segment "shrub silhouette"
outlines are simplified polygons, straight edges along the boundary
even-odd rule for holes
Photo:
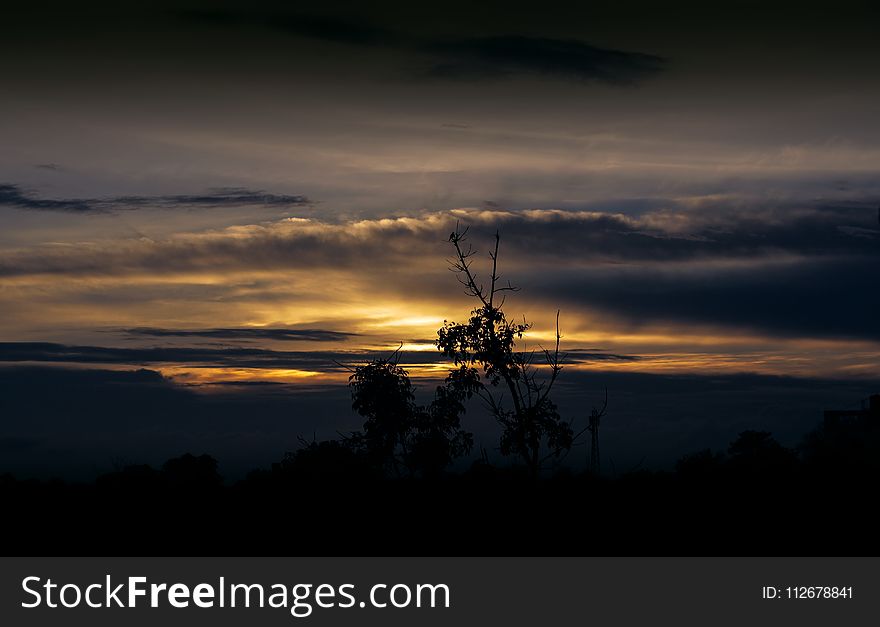
[[[163,464],[162,471],[163,478],[173,488],[183,491],[201,491],[214,490],[222,486],[222,478],[217,471],[217,460],[209,455],[195,456],[188,453],[179,457],[168,460]]]
[[[709,449],[705,449],[694,453],[685,455],[679,459],[675,466],[676,473],[683,478],[701,480],[717,477],[723,469],[725,460],[723,455],[719,453],[715,453]]]
[[[390,359],[379,359],[356,367],[349,379],[352,396],[352,408],[365,418],[362,431],[353,433],[345,439],[347,445],[368,459],[372,465],[393,476],[413,475],[432,476],[441,472],[456,458],[469,452],[473,442],[472,435],[461,428],[460,417],[465,411],[464,403],[473,393],[474,381],[466,376],[449,377],[445,384],[437,387],[433,401],[427,407],[416,404],[414,388],[405,369],[397,364],[397,351]]]
[[[285,476],[291,476],[295,481],[310,482],[318,482],[361,481],[378,477],[364,455],[344,441],[328,440],[317,442],[304,442],[304,446],[295,452],[288,452],[280,463],[275,465],[275,470]]]
[[[499,235],[496,231],[494,251],[489,253],[492,267],[487,286],[479,282],[472,268],[472,258],[476,252],[470,246],[464,248],[467,230],[457,229],[448,237],[457,254],[450,267],[457,275],[467,294],[479,302],[466,323],[447,322],[438,331],[437,348],[457,366],[446,381],[466,380],[475,393],[483,400],[502,429],[500,448],[501,454],[517,456],[527,467],[531,475],[536,477],[545,460],[559,457],[571,447],[576,437],[569,422],[563,420],[550,396],[555,381],[562,368],[559,347],[558,311],[555,350],[543,350],[549,375],[542,379],[533,363],[534,353],[517,352],[516,344],[531,327],[530,322],[510,322],[503,309],[505,293],[519,290],[508,283],[502,286],[498,269]]]
[[[767,475],[791,472],[797,467],[798,460],[795,452],[783,446],[773,438],[771,432],[747,430],[740,433],[737,439],[731,443],[728,451],[730,467],[735,470],[754,475]]]

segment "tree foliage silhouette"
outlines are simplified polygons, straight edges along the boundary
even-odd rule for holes
[[[447,381],[456,379],[467,380],[474,391],[485,403],[502,428],[500,450],[502,454],[515,456],[524,462],[533,476],[538,475],[543,463],[568,451],[579,434],[574,433],[570,423],[562,419],[550,394],[561,370],[563,357],[559,354],[559,313],[557,311],[555,349],[542,351],[546,362],[543,375],[533,364],[534,352],[516,351],[516,344],[532,326],[528,321],[515,322],[508,319],[503,309],[506,295],[519,289],[509,283],[501,284],[498,269],[500,237],[496,231],[494,250],[490,252],[491,270],[487,285],[480,283],[472,268],[473,257],[476,253],[470,245],[466,245],[467,231],[457,228],[448,237],[457,254],[451,262],[451,269],[465,289],[465,293],[479,302],[466,323],[444,322],[444,326],[438,330],[437,348],[457,366]]]
[[[351,434],[346,440],[348,444],[365,455],[377,466],[394,475],[415,475],[430,476],[438,474],[456,458],[469,452],[473,442],[473,436],[461,428],[460,417],[465,411],[465,402],[474,393],[475,383],[467,377],[451,377],[435,390],[435,397],[428,406],[416,404],[415,391],[407,372],[397,361],[399,353],[395,352],[391,359],[380,359],[355,367],[349,379],[353,409],[365,418],[362,431]]]
[[[728,449],[729,463],[733,469],[743,472],[758,475],[767,475],[792,471],[798,462],[796,452],[783,446],[773,438],[771,432],[747,430],[740,433],[735,441],[731,443]]]

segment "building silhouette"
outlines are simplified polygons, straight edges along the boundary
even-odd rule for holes
[[[880,425],[880,394],[873,394],[866,400],[862,400],[862,405],[860,409],[841,410],[824,410],[824,423],[826,428],[831,428],[849,425]]]

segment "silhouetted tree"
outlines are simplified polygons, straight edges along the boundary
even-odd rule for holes
[[[395,472],[400,459],[397,454],[400,449],[404,456],[408,453],[407,436],[412,428],[416,410],[414,389],[405,370],[396,363],[389,360],[378,360],[356,367],[349,380],[352,396],[352,408],[365,419],[362,432],[353,435],[350,441],[382,464],[389,464]]]
[[[189,491],[202,491],[218,489],[222,484],[222,479],[217,470],[217,460],[209,455],[196,456],[188,453],[179,457],[168,460],[162,466],[162,477],[174,488]]]
[[[465,411],[464,403],[474,392],[474,381],[468,376],[449,377],[445,384],[437,387],[433,401],[427,407],[416,404],[414,388],[405,369],[397,363],[398,352],[390,359],[381,359],[356,367],[349,379],[352,395],[352,408],[365,418],[362,431],[351,434],[345,441],[349,446],[361,452],[386,472],[398,475],[407,474],[435,475],[447,467],[453,459],[469,452],[473,443],[472,435],[461,428],[460,417]]]
[[[287,453],[280,464],[275,465],[277,471],[283,474],[292,476],[295,480],[314,481],[359,481],[374,478],[376,474],[366,458],[360,451],[343,441],[333,440],[308,442],[301,439],[303,446],[296,451]]]
[[[559,351],[560,338],[557,311],[556,342],[554,350],[543,350],[549,375],[539,378],[539,369],[532,365],[534,353],[517,352],[516,343],[532,325],[528,321],[518,322],[509,321],[503,309],[505,293],[519,290],[509,283],[501,285],[498,268],[499,235],[496,231],[494,250],[489,253],[492,267],[487,286],[479,282],[471,267],[475,252],[471,246],[464,248],[467,230],[457,229],[448,236],[457,254],[451,265],[466,293],[479,302],[466,323],[447,322],[438,331],[437,346],[457,367],[446,381],[456,378],[469,381],[472,388],[486,404],[502,428],[500,450],[503,455],[515,455],[524,462],[533,476],[537,475],[544,461],[561,455],[571,447],[576,437],[569,422],[562,419],[550,394],[562,366]]]
[[[754,474],[767,474],[785,472],[790,472],[796,467],[798,460],[795,452],[783,446],[773,438],[771,432],[747,430],[740,433],[737,439],[728,447],[729,463],[732,469]]]
[[[723,455],[719,453],[715,453],[709,449],[705,449],[700,451],[682,456],[677,462],[675,466],[675,470],[678,475],[690,479],[695,479],[699,480],[717,477],[722,469],[725,460]]]
[[[96,483],[102,490],[109,490],[121,493],[132,493],[136,494],[158,489],[162,477],[160,473],[148,465],[127,465],[116,471],[98,477]]]

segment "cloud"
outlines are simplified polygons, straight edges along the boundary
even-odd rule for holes
[[[880,340],[880,326],[876,321],[880,308],[880,284],[876,272],[878,257],[816,259],[773,264],[701,268],[671,269],[644,267],[607,267],[600,270],[561,271],[528,287],[546,297],[565,305],[599,312],[625,326],[638,327],[649,324],[703,325],[756,332],[777,337],[797,337]]]
[[[114,242],[43,246],[0,252],[0,277],[51,274],[77,276],[171,275],[203,271],[253,271],[356,270],[443,269],[450,250],[446,238],[457,223],[470,226],[476,244],[499,228],[506,267],[516,269],[565,265],[571,267],[593,264],[699,262],[739,260],[748,264],[783,257],[863,257],[876,259],[880,254],[880,231],[875,228],[876,209],[863,207],[859,208],[790,211],[777,214],[769,212],[725,212],[654,211],[637,216],[591,211],[524,210],[520,211],[470,210],[430,213],[405,217],[332,223],[298,217],[267,224],[230,227],[221,231],[176,235],[163,240],[123,240]],[[858,227],[857,232],[841,227]]]
[[[531,74],[584,81],[595,81],[610,84],[632,84],[661,72],[665,62],[662,58],[654,55],[601,48],[580,41],[518,36],[495,36],[432,44],[427,49],[437,53],[440,58],[428,71],[431,76],[442,78],[467,79],[503,78],[524,74]]]
[[[124,329],[127,334],[139,336],[160,337],[183,337],[237,340],[242,339],[327,342],[343,341],[359,334],[318,329],[257,328],[223,328],[201,329],[171,329],[147,327]]]
[[[0,205],[25,210],[76,213],[107,213],[148,208],[161,209],[190,208],[214,208],[244,206],[300,206],[309,205],[311,201],[306,197],[298,195],[275,194],[238,187],[226,187],[213,189],[204,194],[157,195],[153,196],[135,195],[93,198],[44,199],[26,191],[16,184],[0,184]]]
[[[0,205],[20,209],[39,211],[53,211],[77,213],[85,213],[99,211],[90,201],[79,199],[65,199],[61,200],[37,198],[23,191],[19,186],[10,184],[0,184]]]
[[[497,228],[502,235],[501,260],[504,277],[521,286],[534,307],[559,308],[584,321],[601,316],[606,331],[674,325],[707,327],[777,337],[834,338],[880,340],[873,313],[880,308],[877,268],[880,261],[880,231],[876,227],[876,208],[862,206],[723,212],[658,210],[632,215],[586,211],[470,209],[395,218],[330,222],[301,218],[200,233],[181,234],[155,241],[141,239],[44,246],[0,252],[0,274],[25,291],[15,301],[6,300],[11,311],[21,310],[22,321],[42,315],[35,309],[30,317],[21,306],[32,298],[54,308],[76,301],[78,289],[93,289],[78,281],[56,301],[45,301],[46,281],[101,278],[102,288],[81,302],[113,312],[117,302],[108,300],[119,288],[125,303],[176,302],[226,317],[237,304],[251,311],[253,302],[281,302],[299,312],[303,323],[332,311],[358,331],[375,333],[375,322],[384,316],[392,326],[380,328],[386,339],[405,312],[448,312],[451,302],[464,304],[445,263],[451,252],[447,239],[457,222],[471,227],[470,237],[479,255]],[[241,330],[231,326],[197,330],[151,329],[140,335],[236,339],[293,339],[311,330]],[[240,355],[250,361],[299,360],[300,355]],[[365,310],[362,295],[369,294],[376,303]],[[157,362],[171,357],[153,353],[144,357]],[[204,354],[195,361],[220,358]],[[186,277],[186,286],[180,286],[176,277]],[[162,309],[151,309],[151,315],[162,315]],[[319,335],[328,342],[339,336]],[[192,296],[210,292],[211,299]]]
[[[0,342],[0,362],[40,362],[117,365],[172,364],[200,367],[270,368],[308,370],[324,372],[335,372],[341,370],[339,363],[362,363],[378,358],[387,358],[388,351],[369,350],[353,351],[279,351],[256,348],[149,347],[145,348],[127,348],[88,346],[76,346],[44,342]],[[637,356],[615,354],[597,350],[571,352],[569,363],[588,363],[602,361],[636,361]],[[426,365],[441,362],[440,352],[418,351],[400,351],[401,364]]]
[[[308,15],[281,11],[227,10],[200,10],[177,13],[182,18],[225,27],[255,27],[328,42],[364,47],[382,47],[398,51],[409,59],[418,54],[429,60],[425,77],[443,79],[499,79],[531,74],[578,81],[594,81],[614,85],[633,84],[659,73],[667,61],[656,55],[602,48],[577,40],[507,34],[461,39],[446,39],[395,31],[366,23],[333,16]]]
[[[162,363],[224,367],[261,368],[282,368],[305,369],[320,366],[330,367],[340,354],[316,351],[277,351],[255,348],[152,347],[146,348],[124,348],[89,346],[72,346],[61,344],[37,342],[0,342],[0,362],[33,362],[117,364],[129,365]]]
[[[280,13],[264,21],[269,28],[296,35],[339,43],[363,46],[388,45],[394,45],[401,42],[401,36],[395,32],[359,21],[351,20],[335,17],[299,14],[286,14]]]

